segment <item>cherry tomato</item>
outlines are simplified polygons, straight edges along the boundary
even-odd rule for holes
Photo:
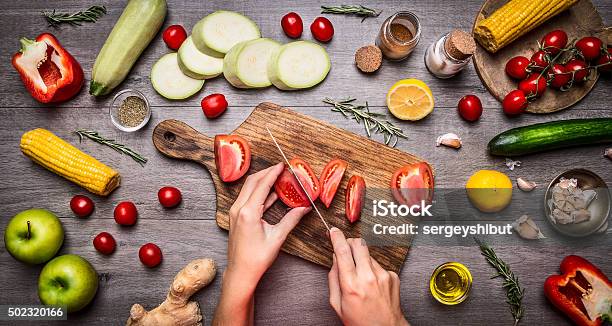
[[[568,84],[571,79],[571,73],[568,73],[567,69],[563,65],[559,64],[555,64],[547,71],[549,82],[549,84],[551,87],[559,89]]]
[[[150,268],[156,267],[161,263],[163,255],[161,249],[156,245],[152,243],[148,243],[144,245],[139,249],[139,258],[142,264]]]
[[[94,202],[88,197],[83,195],[75,195],[70,202],[70,207],[73,213],[79,217],[86,217],[92,214],[94,210],[95,206]]]
[[[137,220],[138,212],[136,207],[133,203],[128,201],[124,201],[119,203],[114,210],[114,218],[117,224],[128,226],[134,225]]]
[[[541,44],[544,51],[552,55],[556,55],[567,45],[568,37],[566,33],[562,30],[553,30],[544,36],[541,40]]]
[[[574,76],[574,82],[579,82],[577,83],[583,82],[586,78],[588,74],[588,67],[585,61],[578,59],[572,59],[565,64],[565,68],[569,71],[575,71]]]
[[[226,110],[228,106],[228,103],[224,95],[216,93],[217,94],[212,94],[207,96],[202,99],[201,104],[202,109],[204,113],[207,118],[212,119],[217,117],[223,114]]]
[[[180,25],[171,25],[166,28],[163,33],[163,39],[166,44],[170,49],[174,50],[178,50],[187,37],[187,33],[184,28]]]
[[[94,238],[93,243],[95,249],[99,252],[105,255],[110,255],[115,251],[116,245],[116,241],[110,233],[105,232],[101,232]]]
[[[503,110],[506,115],[511,116],[516,116],[523,113],[526,108],[528,104],[525,94],[522,90],[518,89],[512,91],[507,94],[502,103]]]
[[[281,26],[284,32],[288,37],[293,38],[298,38],[302,35],[303,29],[303,23],[301,18],[296,12],[290,12],[282,17],[281,22]]]
[[[215,164],[220,178],[223,182],[232,182],[241,178],[249,169],[251,160],[251,151],[248,142],[242,137],[235,135],[216,135],[214,141]]]
[[[611,48],[607,48],[604,54],[602,54],[596,63],[599,67],[597,68],[601,71],[611,72],[612,70],[612,50]]]
[[[317,17],[313,22],[310,27],[311,32],[316,40],[323,42],[329,42],[332,38],[334,34],[334,29],[332,24],[327,18],[323,17]]]
[[[360,219],[363,206],[365,202],[365,197],[366,187],[364,179],[360,176],[354,175],[349,179],[345,193],[345,214],[350,223],[354,223]]]
[[[338,187],[342,180],[344,174],[348,165],[346,161],[339,159],[333,159],[325,166],[322,172],[319,180],[321,188],[320,199],[323,204],[328,208],[329,208],[334,197],[337,191]]]
[[[393,196],[398,203],[411,206],[411,205],[420,204],[422,200],[427,203],[431,203],[433,196],[434,180],[431,168],[427,163],[422,162],[404,166],[395,171],[391,180],[391,187]]]
[[[283,203],[292,208],[299,207],[307,207],[311,205],[306,195],[300,186],[297,180],[289,170],[287,166],[285,169],[276,181],[274,185],[275,191]],[[295,158],[289,161],[299,179],[313,201],[319,197],[321,190],[320,183],[308,163],[299,158]]]
[[[505,71],[507,75],[514,79],[521,80],[525,79],[529,73],[527,69],[529,65],[530,61],[529,59],[523,56],[517,56],[510,59],[507,63],[505,67]]]
[[[477,96],[473,95],[467,95],[462,97],[458,103],[458,110],[459,114],[464,120],[472,122],[477,121],[480,117],[483,110],[482,105],[480,100]]]
[[[595,37],[585,37],[578,40],[575,44],[576,48],[577,48],[584,58],[585,61],[591,61],[599,58],[601,54],[602,46],[602,42],[599,38]]]
[[[545,92],[547,84],[545,78],[538,73],[533,73],[525,79],[519,82],[518,87],[521,90],[528,96],[533,96],[540,97]]]
[[[174,187],[161,187],[158,192],[158,197],[159,201],[163,207],[168,208],[172,208],[177,206],[182,200],[182,196],[180,190]]]
[[[530,68],[532,71],[539,72],[543,70],[548,66],[548,62],[550,61],[547,53],[541,50],[539,50],[532,55],[530,64]]]

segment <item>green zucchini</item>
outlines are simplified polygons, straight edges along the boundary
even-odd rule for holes
[[[585,145],[600,143],[608,143],[612,142],[612,118],[595,118],[591,119],[581,119],[565,120],[549,122],[520,127],[508,130],[497,135],[488,144],[488,150],[491,155],[504,156],[515,156],[529,154],[549,150],[574,146]]]
[[[97,57],[93,68],[89,93],[95,96],[105,95],[109,93],[124,80],[138,58],[160,29],[166,16],[167,5],[165,0],[129,0],[127,5],[108,37]]]

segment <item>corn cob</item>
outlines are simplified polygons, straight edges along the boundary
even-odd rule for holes
[[[494,53],[512,42],[529,31],[535,28],[554,16],[574,5],[579,0],[510,0],[488,17],[478,22],[474,30],[475,39],[489,52]]]
[[[107,166],[63,140],[47,130],[39,128],[24,133],[21,139],[20,146],[21,150],[24,154],[35,162],[55,173],[81,186],[91,192],[98,195],[106,196],[119,186],[120,182],[120,176],[118,172]]]

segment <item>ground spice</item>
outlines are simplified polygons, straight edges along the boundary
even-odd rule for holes
[[[367,45],[358,49],[355,54],[355,62],[359,70],[366,73],[370,73],[374,72],[380,68],[382,61],[382,53],[380,49],[375,45]]]
[[[146,117],[147,113],[147,109],[145,101],[139,97],[135,96],[128,96],[121,104],[118,110],[118,115],[119,121],[123,126],[130,127],[135,127],[139,125]]]
[[[409,28],[402,24],[398,23],[392,23],[390,26],[391,34],[398,40],[403,43],[407,42],[411,40],[412,40],[413,36]]]

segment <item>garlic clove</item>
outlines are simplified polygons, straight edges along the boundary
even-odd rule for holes
[[[453,133],[447,133],[438,137],[436,141],[436,146],[444,145],[445,146],[457,149],[461,147],[462,143],[461,138],[457,135]]]
[[[519,217],[516,221],[511,224],[516,232],[517,231],[518,235],[523,238],[529,240],[542,239],[546,238],[541,232],[537,224],[533,221],[531,217],[527,215],[522,215],[524,216]]]
[[[528,192],[532,191],[536,188],[537,184],[535,182],[531,181],[527,181],[526,179],[520,177],[518,178],[517,179],[517,187],[523,191]]]
[[[604,156],[607,157],[612,160],[612,148],[606,148],[604,152]]]

